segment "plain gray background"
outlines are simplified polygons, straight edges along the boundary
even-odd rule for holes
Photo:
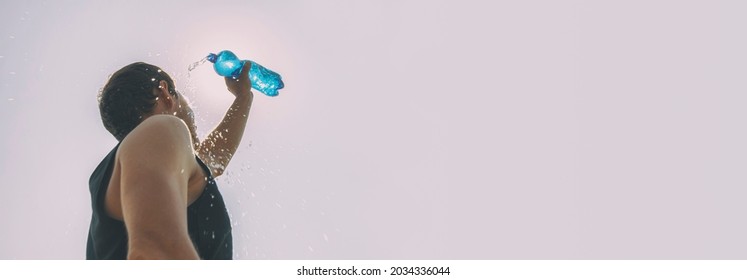
[[[218,122],[232,100],[221,79],[206,64],[187,74],[187,66],[211,52],[229,49],[282,74],[287,87],[274,99],[257,93],[244,139],[225,176],[218,180],[234,223],[235,258],[246,259],[747,259],[747,228],[744,222],[747,176],[746,89],[747,62],[745,33],[747,2],[741,1],[269,1],[1,1],[0,5],[0,259],[84,259],[85,244],[91,210],[87,183],[91,172],[116,143],[101,124],[95,96],[110,74],[130,62],[143,61],[160,66],[177,79],[177,88],[193,100],[201,137]]]

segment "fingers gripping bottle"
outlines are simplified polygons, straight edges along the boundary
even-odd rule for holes
[[[253,88],[263,93],[268,96],[278,96],[278,90],[283,88],[284,86],[281,76],[275,72],[268,69],[255,62],[250,60],[251,64],[249,72],[249,75]],[[213,63],[214,69],[220,76],[229,77],[237,77],[242,71],[244,61],[238,59],[236,55],[230,51],[224,50],[216,54],[210,53],[207,58],[207,60]]]

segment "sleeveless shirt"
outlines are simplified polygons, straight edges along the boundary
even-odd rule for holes
[[[195,159],[208,176],[206,186],[201,195],[192,204],[187,207],[188,231],[191,240],[201,259],[232,259],[232,238],[230,220],[222,197],[208,167],[196,155]],[[128,239],[124,223],[109,216],[105,210],[105,195],[114,169],[116,152],[119,146],[119,143],[102,161],[91,175],[89,182],[92,206],[92,217],[89,229],[86,258],[90,260],[95,259],[127,259]]]

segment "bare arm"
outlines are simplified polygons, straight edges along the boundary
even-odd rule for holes
[[[189,237],[187,225],[187,192],[189,176],[197,166],[194,157],[190,135],[187,126],[178,118],[166,115],[152,116],[146,120],[122,142],[119,152],[119,158],[121,166],[121,199],[123,219],[127,229],[128,239],[128,259],[199,259]]]
[[[253,94],[251,90],[251,82],[248,76],[251,63],[247,61],[238,80],[229,77],[225,78],[228,90],[235,96],[235,100],[226,113],[223,119],[218,125],[202,142],[197,150],[197,152],[201,159],[206,162],[214,177],[220,176],[224,171],[237,149],[243,136],[253,98]]]

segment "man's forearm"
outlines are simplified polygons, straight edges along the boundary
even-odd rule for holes
[[[253,100],[253,94],[246,94],[238,95],[226,113],[223,119],[218,125],[202,142],[198,150],[199,156],[206,162],[214,176],[218,176],[222,174],[236,151],[240,143],[243,136],[251,105]]]

